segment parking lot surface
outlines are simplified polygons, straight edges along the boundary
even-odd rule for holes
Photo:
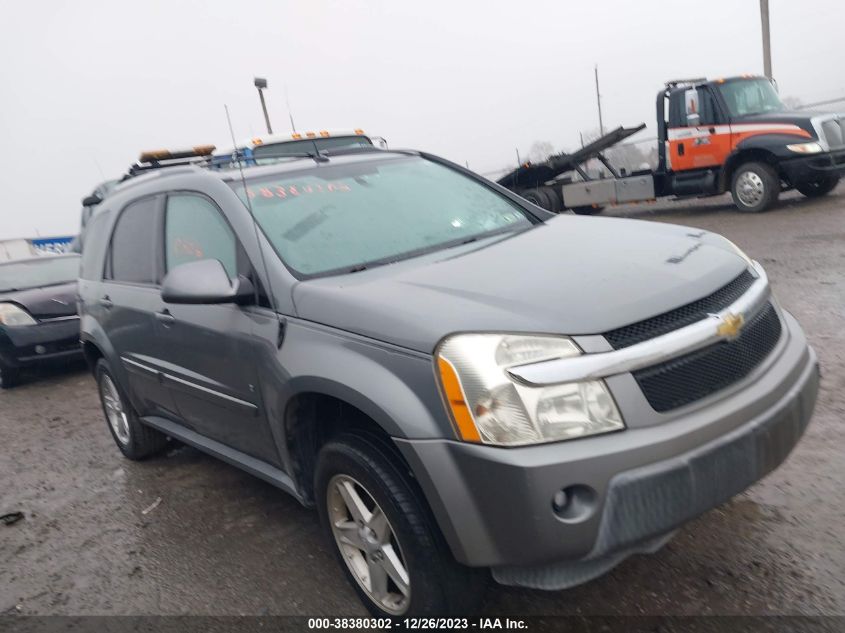
[[[122,458],[107,431],[92,378],[80,366],[72,371],[43,373],[16,389],[0,393],[0,514],[21,510],[26,518],[10,526],[0,526],[0,613],[55,614],[364,615],[364,610],[344,578],[320,532],[315,514],[272,486],[185,446],[139,464]],[[567,591],[550,593],[491,586],[483,614],[554,615],[845,614],[845,288],[845,185],[834,194],[814,202],[789,193],[771,213],[746,216],[735,211],[728,198],[614,208],[604,214],[683,224],[723,233],[766,267],[778,299],[800,320],[820,358],[823,377],[815,416],[801,444],[779,469],[732,501],[685,526],[657,555],[632,557],[605,577]]]

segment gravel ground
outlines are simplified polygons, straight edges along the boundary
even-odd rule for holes
[[[190,448],[179,448],[148,462],[134,463],[121,457],[107,432],[92,379],[81,366],[70,372],[42,374],[16,390],[0,393],[0,513],[22,510],[26,518],[12,526],[0,526],[0,613],[47,614],[259,614],[361,615],[365,613],[343,578],[320,534],[315,515],[269,485]],[[657,555],[633,557],[606,576],[570,591],[547,593],[493,586],[482,611],[486,614],[552,615],[845,614],[845,427],[845,186],[818,202],[787,194],[775,210],[759,216],[738,214],[726,198],[614,208],[605,214],[690,225],[723,233],[765,265],[781,303],[798,317],[820,357],[823,370],[822,386],[814,420],[800,445],[780,468],[745,493],[687,525]]]

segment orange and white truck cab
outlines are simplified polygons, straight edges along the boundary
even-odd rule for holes
[[[845,168],[845,114],[824,113],[788,110],[779,97],[772,82],[764,77],[744,75],[737,77],[709,81],[704,79],[669,82],[657,97],[659,163],[655,175],[656,190],[664,195],[701,195],[731,192],[738,209],[745,211],[761,211],[773,203],[783,188],[795,188],[809,196],[823,195],[834,188]]]

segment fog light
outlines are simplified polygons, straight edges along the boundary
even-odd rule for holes
[[[36,345],[34,349],[36,353],[37,354],[41,355],[45,353],[47,351],[45,346],[41,345]]]
[[[588,486],[577,484],[562,489],[556,492],[552,499],[552,509],[557,518],[568,523],[583,521],[591,516],[596,508],[598,496],[596,492]]]

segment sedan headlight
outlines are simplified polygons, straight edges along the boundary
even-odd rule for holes
[[[22,326],[33,325],[37,323],[33,317],[27,312],[18,306],[12,303],[0,303],[0,324],[11,326]]]
[[[436,358],[440,384],[458,436],[465,441],[505,446],[525,445],[571,439],[624,429],[624,424],[614,401],[604,382],[600,380],[540,386],[523,385],[510,376],[508,369],[519,365],[581,355],[580,349],[567,337],[499,334],[459,334],[446,338],[437,349]]]
[[[805,142],[807,143],[792,144],[785,146],[790,150],[797,153],[806,154],[814,154],[823,152],[824,150],[818,142]]]

